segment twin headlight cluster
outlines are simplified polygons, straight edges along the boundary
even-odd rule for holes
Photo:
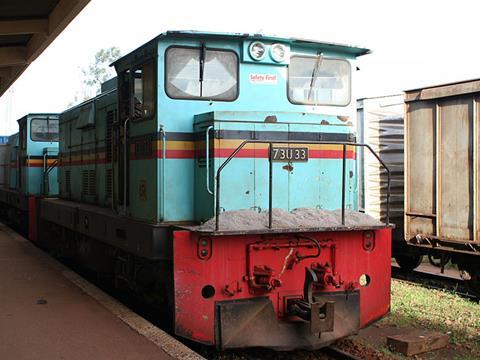
[[[278,63],[285,61],[287,57],[288,50],[286,46],[279,43],[275,43],[269,46],[269,51],[267,51],[267,46],[263,42],[259,41],[255,41],[250,44],[249,49],[249,53],[252,59],[259,61],[263,60],[268,52],[271,59]]]

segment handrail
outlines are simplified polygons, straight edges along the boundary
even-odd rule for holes
[[[161,182],[161,204],[160,202],[161,208],[161,215],[160,217],[163,222],[165,218],[165,172],[166,150],[166,134],[165,127],[162,125],[160,129],[162,141],[162,153],[161,174],[162,177]]]
[[[123,173],[123,215],[126,216],[127,214],[127,192],[128,186],[127,182],[128,174],[127,164],[129,155],[127,142],[128,140],[127,130],[127,126],[131,118],[127,117],[124,122],[123,130],[124,132],[124,146]]]
[[[48,194],[49,189],[46,188],[49,187],[49,183],[48,186],[46,182],[47,180],[47,171],[46,173],[48,166],[48,150],[46,151],[44,151],[43,158],[43,191],[44,195]]]
[[[221,172],[226,166],[242,149],[247,144],[252,143],[269,144],[269,219],[268,226],[270,230],[272,227],[272,200],[273,188],[272,184],[273,180],[273,162],[272,160],[273,144],[307,144],[342,145],[342,210],[341,208],[342,225],[345,225],[345,206],[346,150],[347,146],[363,147],[368,149],[372,153],[387,172],[387,181],[386,224],[390,225],[390,214],[390,192],[391,174],[389,169],[387,166],[375,151],[367,144],[352,143],[346,142],[324,141],[286,141],[252,140],[245,140],[240,144],[220,166],[217,171],[216,178],[216,198],[215,221],[215,231],[219,231],[220,201],[220,184]]]
[[[113,213],[117,214],[118,210],[116,206],[115,193],[116,193],[115,180],[115,160],[118,158],[115,156],[116,142],[116,138],[119,134],[118,127],[117,123],[112,120],[111,137],[110,151],[111,155],[111,169],[112,173],[111,178],[111,209]]]
[[[44,187],[43,191],[45,196],[48,196],[50,191],[49,179],[49,175],[52,170],[58,165],[58,160],[54,160],[51,165],[48,166],[44,172],[43,179],[44,183]]]
[[[214,195],[213,191],[210,188],[210,179],[209,160],[209,141],[210,141],[209,136],[209,132],[213,129],[213,125],[207,127],[206,132],[206,137],[205,141],[206,147],[206,155],[205,159],[206,169],[206,187],[208,192],[212,195]]]

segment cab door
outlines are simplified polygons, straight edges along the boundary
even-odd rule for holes
[[[151,220],[156,218],[156,196],[157,190],[156,175],[156,153],[153,149],[156,136],[151,136],[157,132],[156,111],[156,62],[154,58],[150,57],[141,60],[130,68],[119,74],[119,121],[116,134],[117,154],[116,158],[117,162],[116,181],[117,186],[118,202],[122,207],[124,213],[143,220]]]

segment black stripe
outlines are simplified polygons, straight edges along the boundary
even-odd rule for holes
[[[30,155],[29,154],[28,159],[35,160],[43,160],[44,158],[44,156],[42,155]],[[52,159],[56,159],[59,158],[55,155],[48,155],[46,158],[50,160]]]
[[[273,131],[228,130],[227,130],[216,130],[213,136],[217,139],[252,140],[275,140],[320,141],[356,142],[355,136],[351,133],[331,133],[323,132]],[[195,133],[181,132],[166,132],[166,141],[182,141],[205,140],[205,131]],[[156,134],[150,134],[134,137],[130,140],[135,140],[139,138],[145,138],[149,137],[152,139],[162,140],[162,135],[160,132]]]
[[[194,138],[194,134],[189,132],[167,132],[166,135],[166,140],[175,141],[192,141],[196,138]],[[157,140],[162,140],[162,134],[163,133],[159,132],[158,133],[142,134],[144,135],[133,136],[129,139],[130,141],[141,140],[146,140],[151,139],[152,141]]]
[[[217,130],[215,133],[215,139],[229,139],[252,140],[273,140],[312,141],[329,141],[350,142],[354,142],[355,138],[354,134],[317,132],[301,132],[295,131],[291,132],[283,131],[259,131],[237,130]]]
[[[217,139],[246,140],[270,140],[285,141],[289,140],[294,141],[327,141],[350,142],[355,142],[356,139],[354,134],[350,133],[337,133],[315,132],[301,132],[295,131],[291,132],[283,131],[261,131],[239,130],[216,130],[214,136]],[[205,140],[205,132],[195,133],[195,140]]]
[[[194,133],[174,132],[167,132],[166,135],[166,140],[177,141],[192,141],[196,139],[196,137]],[[158,139],[161,140],[161,134],[159,133]]]
[[[106,152],[107,148],[108,147],[96,147],[98,148],[82,149],[63,152],[59,152],[59,156],[64,156],[69,155],[69,154],[73,156],[81,154],[88,155],[94,154],[102,152]]]
[[[213,136],[217,139],[248,140],[271,140],[314,141],[327,141],[350,142],[355,142],[355,138],[354,134],[350,133],[306,132],[301,132],[295,131],[291,132],[285,131],[261,131],[239,130],[216,130]],[[166,132],[166,141],[182,141],[205,140],[205,131],[196,133],[184,132]],[[139,140],[162,140],[162,132],[154,133],[136,136],[130,138],[130,143]],[[83,150],[83,153],[95,153],[95,151],[105,151],[106,147],[97,147],[97,149],[93,148],[87,150]],[[82,150],[70,151],[71,154],[82,153]]]

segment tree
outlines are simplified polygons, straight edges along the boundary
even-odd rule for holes
[[[89,65],[87,69],[82,69],[82,72],[85,77],[83,81],[86,86],[94,90],[96,94],[100,94],[100,87],[102,83],[111,78],[115,75],[115,71],[109,65],[121,57],[121,52],[119,48],[114,46],[115,47],[105,48],[100,50],[96,52],[94,62]]]

